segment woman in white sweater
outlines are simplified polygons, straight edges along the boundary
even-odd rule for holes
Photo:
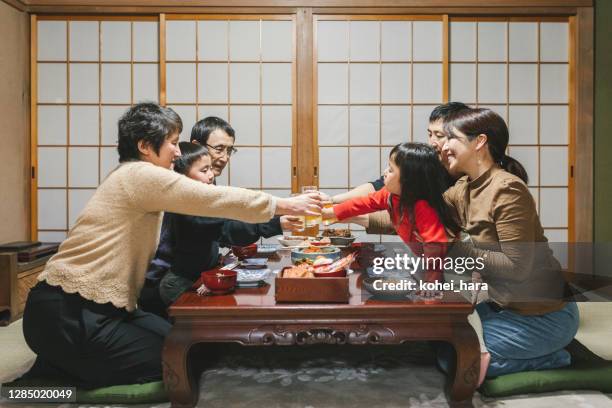
[[[37,353],[37,361],[27,376],[61,378],[69,385],[89,388],[117,384],[141,383],[161,378],[161,349],[170,325],[160,317],[138,310],[136,300],[144,281],[144,274],[158,244],[161,222],[164,211],[200,216],[231,218],[247,222],[264,222],[278,214],[300,215],[320,213],[320,198],[316,193],[292,198],[277,198],[265,193],[230,187],[221,187],[203,184],[171,171],[173,160],[180,155],[178,141],[182,126],[181,118],[172,110],[152,103],[141,103],[130,108],[118,122],[118,147],[120,164],[101,184],[82,212],[57,253],[48,263],[28,297],[24,313],[24,336],[31,349]]]

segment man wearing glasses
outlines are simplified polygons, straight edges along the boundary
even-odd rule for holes
[[[193,128],[191,134],[191,142],[207,147],[211,156],[212,168],[215,177],[219,177],[228,163],[232,155],[236,153],[237,149],[233,147],[235,142],[235,130],[224,120],[217,117],[210,116],[203,119],[196,123]]]
[[[197,122],[193,127],[191,133],[191,142],[206,146],[211,157],[212,170],[216,178],[220,176],[232,156],[238,152],[234,147],[235,139],[235,132],[229,123],[219,117],[209,116]],[[285,216],[273,218],[269,223],[259,224],[260,226],[264,226],[264,235],[269,236],[280,234],[284,231],[297,231],[302,226],[299,217]],[[274,234],[266,227],[273,226]],[[279,221],[281,230],[278,230]]]
[[[296,231],[303,225],[298,217],[287,216],[275,217],[267,223],[252,224],[212,217],[178,217],[174,214],[166,213],[163,220],[158,249],[147,271],[145,283],[138,301],[139,306],[144,310],[167,318],[166,309],[185,289],[194,283],[185,277],[184,271],[193,270],[195,265],[207,269],[214,267],[218,261],[219,246],[229,246],[238,243],[253,242],[260,237],[270,237],[283,234],[283,231]],[[238,150],[234,148],[235,138],[235,130],[224,120],[217,117],[207,117],[193,125],[190,142],[206,146],[211,158],[212,170],[216,178],[220,176],[231,158]]]

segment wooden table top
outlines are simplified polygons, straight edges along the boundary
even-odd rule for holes
[[[275,297],[274,272],[266,281],[267,285],[255,288],[237,288],[234,292],[224,295],[212,295],[200,296],[192,289],[183,294],[169,309],[169,314],[174,317],[189,316],[229,317],[233,315],[243,317],[247,315],[258,316],[281,317],[303,316],[321,317],[330,316],[337,317],[341,315],[366,317],[371,314],[380,316],[384,312],[395,314],[409,312],[443,314],[465,316],[472,312],[472,305],[459,293],[448,291],[443,292],[443,298],[433,303],[407,300],[393,301],[373,299],[365,289],[361,290],[361,283],[364,277],[361,269],[356,269],[349,277],[350,298],[348,303],[277,303]],[[280,251],[269,259],[268,266],[273,272],[291,264],[288,251]],[[193,288],[198,287],[202,282],[198,281]]]

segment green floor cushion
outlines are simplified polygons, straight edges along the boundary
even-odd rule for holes
[[[126,404],[167,402],[168,398],[162,380],[150,383],[112,386],[89,390],[85,390],[77,389],[77,402],[82,403],[86,403],[97,404],[101,403],[112,404]]]
[[[118,385],[85,390],[77,388],[76,395],[76,403],[101,404],[140,404],[166,402],[169,400],[162,381],[139,384]],[[19,379],[9,383],[2,384],[2,387],[31,387],[54,386],[62,386],[57,381],[41,379]]]
[[[605,360],[594,354],[575,339],[566,348],[572,356],[572,364],[568,367],[550,370],[533,371],[509,374],[486,380],[478,390],[487,397],[503,397],[521,394],[552,392],[566,390],[593,390],[612,394],[612,361]]]

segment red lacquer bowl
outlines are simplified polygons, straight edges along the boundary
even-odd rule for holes
[[[233,246],[231,247],[232,251],[238,258],[242,260],[243,259],[253,257],[257,254],[257,244],[251,244],[251,245],[240,247],[242,246]]]
[[[314,273],[315,277],[346,277],[347,273],[346,269],[342,269],[337,271],[331,272],[326,272],[318,271],[316,270],[320,268],[314,268]]]
[[[230,270],[221,270],[217,269],[203,272],[201,276],[202,278],[202,283],[214,294],[223,294],[231,292],[235,289],[237,278],[237,272]]]

